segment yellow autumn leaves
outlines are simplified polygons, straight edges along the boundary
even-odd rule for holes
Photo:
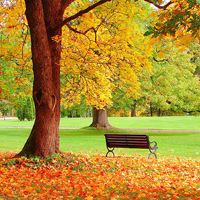
[[[6,99],[10,101],[14,101],[21,96],[30,95],[32,90],[32,84],[29,78],[32,73],[31,48],[30,50],[30,35],[28,31],[28,26],[25,15],[25,2],[22,0],[16,0],[18,1],[12,0],[14,1],[6,1],[1,5],[0,10],[1,15],[0,16],[0,21],[2,22],[0,25],[1,42],[0,49],[1,58],[0,71],[2,73],[0,89],[3,91],[0,96],[0,98]]]
[[[66,79],[66,83],[62,90],[63,100],[67,106],[73,97],[73,100],[81,98],[81,95],[84,95],[88,104],[102,109],[106,105],[111,104],[111,98],[113,90],[117,87],[121,87],[128,83],[125,93],[135,95],[139,87],[138,74],[144,69],[150,69],[151,65],[148,59],[152,52],[152,48],[148,45],[149,39],[144,37],[138,25],[138,20],[142,20],[145,14],[145,11],[138,11],[138,4],[131,2],[117,1],[114,3],[108,3],[89,13],[85,14],[69,25],[70,29],[64,27],[62,42],[63,46],[61,66],[62,72]],[[66,98],[70,92],[72,98]]]

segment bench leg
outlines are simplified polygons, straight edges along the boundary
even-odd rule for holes
[[[152,148],[151,145],[149,149],[150,153],[148,158],[150,159],[150,156],[153,154],[157,160],[156,151],[158,149],[157,144],[154,140],[153,142],[150,143],[155,143],[155,144]]]
[[[157,160],[157,157],[155,153],[156,152],[150,152],[149,157],[148,155],[148,159],[150,159],[150,156],[153,154]]]
[[[112,152],[114,158],[115,156],[114,152],[113,152],[115,148],[109,149],[110,148],[106,148],[108,149],[108,153],[107,151],[106,158],[109,152]]]

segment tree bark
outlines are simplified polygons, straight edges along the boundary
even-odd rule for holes
[[[151,101],[150,104],[150,116],[153,117],[153,109]]]
[[[5,111],[3,111],[3,116],[5,122]]]
[[[198,76],[196,77],[200,77],[199,74],[199,67],[197,66],[195,70],[194,74]]]
[[[89,126],[92,127],[100,128],[104,128],[108,129],[113,128],[109,123],[108,121],[107,114],[107,107],[104,107],[104,109],[96,109],[96,107],[93,107],[93,121],[91,125]]]
[[[31,34],[31,45],[34,75],[33,92],[33,97],[36,110],[36,120],[30,135],[21,152],[16,156],[25,156],[29,157],[30,155],[39,156],[43,156],[43,157],[59,152],[59,133],[60,111],[60,68],[61,46],[61,42],[56,42],[52,40],[52,37],[57,35],[61,37],[61,28],[54,30],[57,24],[62,22],[62,15],[60,14],[61,6],[61,0],[56,1],[42,0],[25,0],[26,4],[26,12]]]
[[[131,106],[131,117],[136,117],[136,102],[135,104]]]
[[[160,108],[157,110],[157,114],[159,118],[161,115],[161,110]]]

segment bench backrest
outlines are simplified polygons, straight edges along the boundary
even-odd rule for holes
[[[149,139],[148,135],[142,134],[104,134],[106,138],[106,143],[107,147],[111,148],[113,147],[120,148],[134,148],[149,149],[150,146]]]

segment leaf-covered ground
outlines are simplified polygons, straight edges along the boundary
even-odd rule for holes
[[[177,157],[172,157],[158,158],[157,160],[137,155],[133,157],[122,156],[113,158],[106,158],[105,155],[89,155],[66,153],[68,154],[58,155],[44,159],[34,158],[26,159],[25,157],[12,159],[13,154],[9,153],[0,153],[0,199],[76,199],[132,199],[200,199],[200,159]]]

